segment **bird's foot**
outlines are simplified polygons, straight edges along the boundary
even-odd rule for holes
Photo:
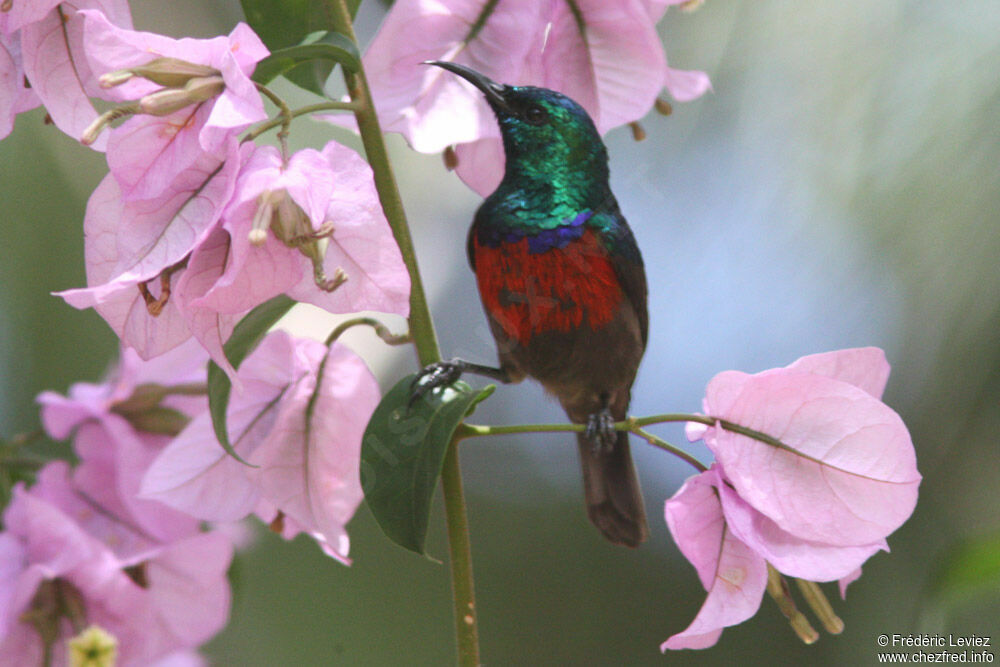
[[[585,431],[585,436],[590,443],[595,453],[606,453],[611,451],[617,439],[617,434],[614,427],[615,422],[608,408],[604,408],[598,412],[589,415]]]
[[[407,405],[410,407],[423,396],[431,392],[435,389],[453,384],[460,379],[464,369],[461,363],[457,360],[435,362],[424,367],[411,383],[411,395]]]

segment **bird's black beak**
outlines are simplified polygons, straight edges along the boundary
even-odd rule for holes
[[[425,61],[421,64],[437,66],[449,71],[470,82],[483,93],[492,107],[498,110],[505,110],[509,108],[506,100],[507,86],[498,83],[468,67],[451,62],[439,61]]]

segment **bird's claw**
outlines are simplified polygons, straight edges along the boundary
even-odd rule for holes
[[[423,396],[438,388],[450,385],[457,381],[462,376],[462,368],[454,361],[440,361],[428,365],[415,377],[411,384],[411,395],[408,402],[408,408]]]
[[[590,443],[595,453],[606,453],[611,451],[617,439],[617,435],[614,426],[614,420],[609,410],[606,408],[598,412],[589,415],[585,431],[585,436]]]

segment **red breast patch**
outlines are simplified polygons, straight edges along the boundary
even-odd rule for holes
[[[567,332],[585,325],[595,329],[608,323],[617,311],[623,296],[612,262],[594,231],[588,229],[577,239],[560,248],[552,248],[542,253],[530,253],[528,238],[502,243],[495,247],[480,244],[475,238],[475,270],[481,298],[488,313],[500,324],[506,335],[524,345],[536,334],[551,331]]]

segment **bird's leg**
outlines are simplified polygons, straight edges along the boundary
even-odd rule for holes
[[[615,421],[611,414],[609,405],[610,401],[608,394],[601,394],[601,400],[602,406],[600,410],[588,416],[585,433],[585,437],[591,443],[594,453],[607,453],[611,451],[617,439],[617,434],[614,427]]]
[[[472,373],[488,377],[505,384],[513,381],[507,369],[502,367],[496,368],[470,362],[457,358],[446,361],[435,362],[424,367],[411,384],[411,396],[408,404],[411,405],[422,396],[437,388],[450,385],[458,381],[463,373]]]

